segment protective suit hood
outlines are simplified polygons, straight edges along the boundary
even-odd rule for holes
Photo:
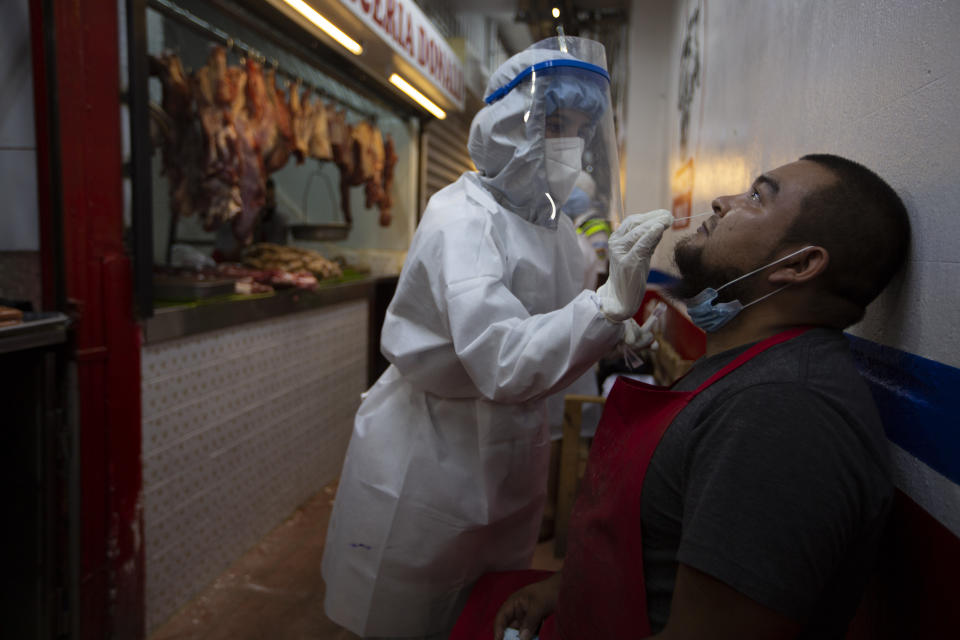
[[[557,188],[556,172],[549,180],[547,158],[550,154],[548,122],[558,112],[575,111],[585,115],[585,123],[574,135],[582,140],[579,167],[553,167],[572,170],[574,176],[581,170],[588,173],[597,187],[596,201],[612,218],[619,219],[621,212],[618,164],[604,48],[598,42],[572,37],[556,37],[539,42],[509,59],[493,73],[487,85],[485,99],[489,103],[476,114],[471,125],[468,150],[478,170],[480,181],[503,208],[537,225],[554,228],[562,206],[573,190]],[[576,138],[566,137],[564,141],[577,142]],[[571,158],[569,144],[565,161]]]

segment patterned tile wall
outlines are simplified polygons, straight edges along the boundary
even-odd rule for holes
[[[0,297],[12,300],[28,300],[32,302],[35,311],[42,311],[41,304],[42,290],[40,253],[36,251],[0,251]]]
[[[351,431],[353,417],[366,386],[368,302],[357,301],[144,347],[142,357],[143,457],[146,553],[147,627],[152,631],[314,493],[338,476]]]

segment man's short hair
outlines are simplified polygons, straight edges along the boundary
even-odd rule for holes
[[[909,216],[900,197],[882,178],[859,163],[832,154],[809,154],[799,159],[817,163],[832,172],[838,181],[805,196],[801,204],[802,210],[785,234],[784,242],[810,243],[822,246],[829,252],[830,261],[824,276],[824,284],[828,291],[859,306],[861,310],[860,317],[852,319],[851,324],[859,320],[865,308],[883,289],[898,271],[905,260],[910,240]]]

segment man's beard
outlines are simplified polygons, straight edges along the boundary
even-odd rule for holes
[[[694,244],[697,236],[689,236],[677,242],[674,252],[674,263],[680,274],[680,278],[667,286],[665,290],[668,296],[681,302],[695,296],[708,287],[715,289],[743,275],[744,271],[735,267],[709,267],[703,263],[703,246]],[[728,301],[749,294],[749,285],[744,280],[723,289],[718,294],[718,301]]]

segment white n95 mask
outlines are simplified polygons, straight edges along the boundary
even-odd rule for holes
[[[582,159],[585,141],[579,137],[556,137],[554,138],[545,138],[545,160],[546,178],[551,197],[557,207],[563,204],[571,194],[582,169]]]

